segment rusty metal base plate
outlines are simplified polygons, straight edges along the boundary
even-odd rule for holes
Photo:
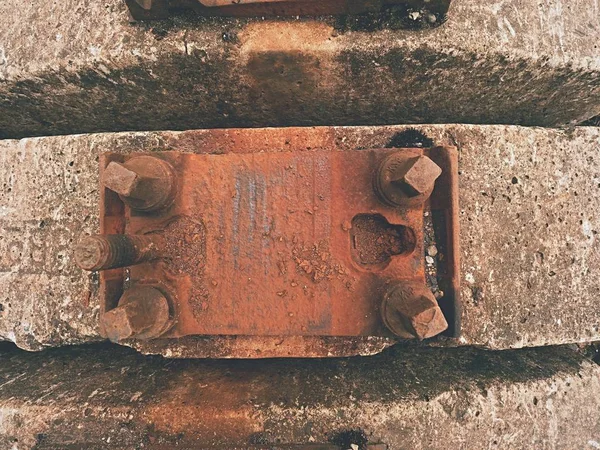
[[[382,321],[380,313],[382,297],[391,284],[400,280],[426,283],[435,294],[450,326],[447,335],[458,335],[458,230],[457,153],[455,148],[439,147],[428,149],[374,149],[351,151],[330,150],[282,152],[256,152],[251,148],[238,149],[232,144],[230,148],[198,149],[199,153],[159,152],[150,154],[171,164],[177,173],[177,194],[172,207],[157,213],[142,213],[128,208],[112,190],[101,189],[101,232],[107,234],[161,235],[165,242],[163,258],[122,269],[101,272],[102,314],[116,307],[125,288],[150,284],[167,293],[172,306],[173,326],[157,340],[129,342],[147,352],[165,353],[163,349],[177,347],[171,356],[196,357],[268,357],[283,356],[316,357],[375,353],[397,341]],[[424,153],[443,169],[429,201],[418,208],[401,208],[384,205],[374,190],[373,177],[382,161],[397,151],[416,156]],[[111,161],[122,162],[142,154],[106,154],[100,160],[100,176]],[[435,258],[425,256],[429,247],[437,248]]]

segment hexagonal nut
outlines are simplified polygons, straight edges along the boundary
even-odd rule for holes
[[[128,338],[149,339],[158,337],[166,331],[170,324],[170,313],[168,300],[161,291],[151,286],[140,286],[127,289],[121,298],[117,307],[104,313],[102,317],[102,322],[107,337],[114,343]]]
[[[411,282],[404,282],[393,285],[384,296],[381,311],[382,319],[390,331],[397,336],[406,339],[417,339],[421,340],[433,337],[448,329],[448,324],[434,296],[428,288],[422,284]]]
[[[164,160],[153,156],[142,155],[132,157],[122,164],[114,161],[110,162],[103,172],[102,181],[104,186],[119,195],[122,201],[132,208],[140,211],[151,212],[167,208],[171,206],[175,198],[177,190],[177,175],[171,164]]]

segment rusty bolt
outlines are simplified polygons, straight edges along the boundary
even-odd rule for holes
[[[126,204],[132,208],[141,211],[149,212],[167,208],[171,205],[175,197],[176,189],[176,177],[173,167],[167,162],[158,158],[149,156],[138,156],[130,159],[124,163],[110,162],[103,173],[103,186],[117,193]]]
[[[128,266],[159,258],[161,255],[164,244],[163,238],[159,236],[149,235],[95,235],[83,238],[76,247],[74,251],[74,256],[76,264],[82,269],[92,271],[109,269]]]
[[[385,203],[394,206],[411,206],[421,204],[427,200],[433,191],[436,179],[441,175],[442,170],[438,165],[425,155],[405,152],[398,152],[387,157],[379,166],[374,183],[376,192]]]
[[[151,286],[135,286],[125,291],[121,298],[117,307],[104,313],[102,321],[107,337],[114,343],[124,339],[133,338],[146,340],[156,338],[166,332],[171,324],[168,300],[160,290]]]
[[[390,331],[399,337],[407,339],[417,339],[421,340],[435,336],[439,334],[448,328],[447,322],[432,292],[423,283],[409,282],[399,282],[391,287],[384,296],[381,312],[383,321]]]

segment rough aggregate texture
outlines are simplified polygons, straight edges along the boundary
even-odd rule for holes
[[[368,442],[386,444],[390,450],[409,449],[594,449],[599,445],[600,423],[599,414],[600,367],[567,347],[494,352],[471,349],[393,348],[375,357],[321,361],[291,360],[249,361],[217,361],[171,360],[140,355],[127,348],[97,346],[49,350],[39,355],[0,349],[0,447],[5,448],[95,448],[249,448],[249,444],[261,444],[265,449],[276,445],[341,442],[348,444]]]
[[[461,220],[463,321],[467,339],[491,348],[515,347],[556,343],[554,336],[560,335],[563,342],[596,340],[600,332],[600,313],[595,300],[600,292],[599,276],[598,235],[600,224],[596,211],[600,190],[600,168],[597,157],[600,146],[598,128],[582,128],[572,132],[550,132],[513,128],[500,135],[486,136],[465,129],[454,134],[461,147]]]
[[[463,0],[452,2],[448,21],[437,29],[348,31],[340,28],[337,19],[235,20],[180,17],[164,22],[130,25],[123,0],[63,0],[59,2],[1,0],[0,5],[0,138],[104,131],[184,129],[215,127],[335,125],[367,125],[397,123],[499,123],[552,126],[581,122],[600,113],[600,11],[596,0],[493,1]]]
[[[336,147],[343,150],[412,145],[413,140],[458,146],[460,153],[460,196],[462,315],[462,336],[456,343],[499,349],[595,341],[600,340],[600,311],[596,301],[600,287],[600,267],[597,232],[600,228],[597,215],[600,180],[600,128],[580,127],[569,131],[508,126],[434,125],[417,127],[407,134],[407,126],[270,129],[267,140],[263,129],[103,134],[0,141],[0,338],[30,350],[100,339],[96,328],[99,303],[97,279],[75,268],[70,248],[82,235],[98,231],[98,201],[97,156],[106,150],[115,152],[170,150],[219,153],[234,145],[251,150],[302,151]]]

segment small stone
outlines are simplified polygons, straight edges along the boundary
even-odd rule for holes
[[[429,256],[434,257],[438,254],[438,251],[436,246],[434,245],[432,245],[428,247],[427,252]]]
[[[426,256],[426,258],[425,258],[428,265],[433,265],[434,263],[434,259],[430,256]]]
[[[431,13],[427,15],[426,18],[427,21],[432,24],[436,22],[437,21],[437,17],[433,14],[432,15]]]

